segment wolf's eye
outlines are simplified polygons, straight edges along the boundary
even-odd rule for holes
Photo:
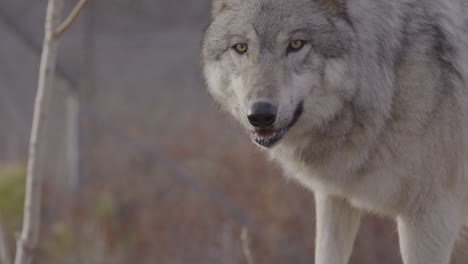
[[[242,55],[243,54],[247,52],[248,48],[247,44],[243,43],[241,43],[234,45],[233,48],[236,52]]]
[[[288,52],[296,52],[300,50],[304,47],[305,42],[301,40],[294,40],[296,41],[291,41],[289,44],[288,48]]]

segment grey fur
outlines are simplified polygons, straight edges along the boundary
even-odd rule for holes
[[[344,264],[348,261],[359,220],[359,209],[397,218],[404,264],[448,264],[453,244],[468,206],[468,175],[464,165],[468,160],[468,121],[466,116],[468,109],[468,0],[215,0],[212,22],[206,31],[202,54],[208,88],[213,97],[249,131],[253,130],[246,119],[246,111],[253,102],[260,100],[271,102],[280,110],[273,131],[285,131],[300,103],[304,111],[292,128],[288,129],[283,139],[273,147],[265,149],[269,156],[280,163],[288,176],[298,180],[316,193],[318,221],[316,264]],[[287,44],[294,40],[303,40],[308,44],[299,52],[287,53]],[[247,43],[250,49],[243,56],[232,52],[232,48],[236,43]],[[334,219],[339,216],[346,220]]]

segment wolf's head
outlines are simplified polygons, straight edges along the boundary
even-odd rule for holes
[[[353,42],[352,24],[346,14],[346,7],[342,0],[214,0],[212,21],[206,32],[203,44],[203,59],[204,71],[209,91],[225,110],[232,114],[239,122],[251,132],[253,140],[261,146],[271,147],[287,135],[301,135],[332,118],[355,93],[355,88],[350,77],[352,69],[346,62]]]

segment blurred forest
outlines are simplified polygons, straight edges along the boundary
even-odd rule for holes
[[[313,264],[315,218],[314,213],[313,194],[294,182],[286,181],[278,167],[267,160],[232,121],[220,111],[205,92],[200,68],[199,53],[202,33],[210,18],[210,0],[197,1],[181,0],[91,0],[63,38],[58,59],[58,71],[48,132],[47,149],[42,161],[45,180],[40,247],[37,264],[105,264],[155,263],[168,264],[247,263],[240,231],[247,230],[250,250],[255,264],[293,263],[298,264]],[[46,0],[0,0],[0,215],[3,220],[12,252],[21,226],[25,166],[42,41]],[[395,225],[389,220],[368,216],[362,224],[351,263],[368,264],[372,263],[391,264],[400,263]],[[77,1],[67,1],[69,10]]]

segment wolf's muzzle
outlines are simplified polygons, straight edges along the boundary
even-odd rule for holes
[[[252,139],[259,145],[267,148],[271,147],[277,143],[285,136],[289,129],[293,127],[299,119],[302,114],[304,110],[302,101],[296,107],[291,120],[285,127],[279,128],[273,128],[272,126],[276,120],[273,121],[269,127],[264,128],[260,128],[256,127],[252,132]],[[276,119],[276,115],[275,118]]]
[[[277,108],[273,105],[269,103],[265,102],[255,102],[251,107],[247,117],[248,117],[249,123],[256,128],[268,128],[272,126],[276,120],[277,116]]]

